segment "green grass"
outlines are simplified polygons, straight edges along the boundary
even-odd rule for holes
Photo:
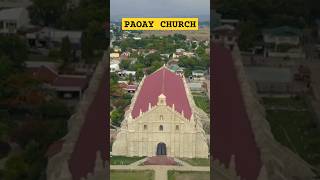
[[[139,171],[120,170],[111,170],[110,176],[111,180],[154,180],[154,171],[149,170]]]
[[[266,108],[275,107],[289,108],[296,109],[303,109],[307,108],[307,105],[305,99],[301,97],[290,98],[284,97],[285,98],[279,97],[266,97],[268,98],[263,98],[263,102]]]
[[[186,162],[193,166],[210,166],[210,162],[208,158],[181,158],[181,160]]]
[[[292,110],[267,110],[267,119],[270,124],[272,133],[278,142],[289,148],[294,152],[300,155],[306,161],[313,165],[320,165],[320,133],[316,126],[312,112],[308,110],[308,107],[303,99],[287,98],[267,98],[267,100],[264,99],[265,104],[280,107],[286,107],[301,108],[306,109],[306,111]]]
[[[210,180],[210,172],[206,172],[192,171],[179,171],[169,170],[168,173],[168,180]]]
[[[207,96],[194,96],[194,100],[196,105],[205,112],[209,114],[210,112],[210,102]]]
[[[112,156],[111,159],[111,165],[128,165],[144,158],[146,157],[133,157],[117,156]]]

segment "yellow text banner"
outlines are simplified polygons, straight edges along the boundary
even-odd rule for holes
[[[150,30],[164,31],[166,30],[175,31],[188,30],[186,31],[198,30],[198,18],[122,18],[122,30]]]

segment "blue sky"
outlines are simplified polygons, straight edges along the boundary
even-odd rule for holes
[[[187,17],[196,16],[208,16],[209,18],[210,12],[210,0],[111,0],[110,5],[110,14],[112,20],[121,18],[122,17],[162,17],[183,16]]]

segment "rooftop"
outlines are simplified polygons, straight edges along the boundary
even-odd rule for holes
[[[20,18],[21,14],[22,13],[24,13],[22,12],[27,10],[24,8],[11,8],[9,9],[0,10],[0,20],[15,20]]]
[[[53,86],[58,87],[73,87],[78,88],[85,89],[88,83],[88,78],[86,76],[72,75],[59,75],[57,79],[52,83]]]
[[[263,32],[265,34],[270,34],[276,36],[300,36],[302,32],[301,31],[300,29],[288,26],[282,26],[278,27],[269,29],[264,29]]]
[[[257,180],[262,164],[260,156],[260,151],[256,144],[252,128],[246,110],[237,74],[230,51],[223,47],[222,45],[214,44],[212,50],[214,52],[212,58],[215,59],[213,69],[213,78],[212,80],[214,89],[213,98],[213,115],[214,113],[213,130],[214,134],[213,139],[214,144],[213,149],[213,158],[218,160],[228,167],[232,156],[235,156],[236,173],[243,179],[250,180]]]
[[[140,113],[140,108],[142,112],[148,111],[149,103],[151,103],[151,106],[155,106],[157,104],[159,95],[163,93],[166,97],[166,104],[172,108],[173,103],[176,111],[180,113],[183,111],[185,118],[190,119],[192,112],[191,107],[188,100],[183,81],[182,77],[179,76],[172,72],[164,66],[158,70],[145,78],[140,91],[138,95],[132,111],[132,117],[134,118],[138,117]]]

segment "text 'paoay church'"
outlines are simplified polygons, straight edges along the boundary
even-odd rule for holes
[[[112,155],[133,156],[145,156],[166,155],[174,157],[184,157],[193,158],[195,157],[208,158],[209,149],[205,133],[202,127],[201,119],[198,115],[200,112],[203,116],[203,111],[196,107],[190,91],[188,88],[184,77],[172,72],[164,66],[151,74],[143,78],[132,100],[130,107],[126,112],[120,130],[112,147]],[[208,119],[207,115],[204,116]]]

